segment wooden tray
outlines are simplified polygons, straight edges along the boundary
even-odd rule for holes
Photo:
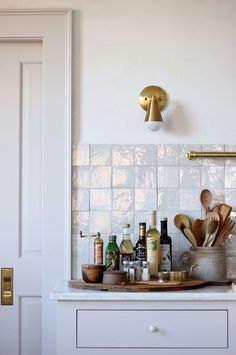
[[[158,281],[140,282],[136,282],[131,284],[119,285],[112,285],[100,283],[86,283],[82,280],[72,280],[68,281],[69,287],[81,289],[99,291],[122,292],[148,292],[179,291],[200,288],[211,285],[228,285],[232,283],[227,280],[218,281],[216,282],[196,280],[191,279],[189,280],[180,282],[170,281],[166,283],[159,283]]]

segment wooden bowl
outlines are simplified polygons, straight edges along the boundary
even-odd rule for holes
[[[119,270],[114,270],[110,271],[105,271],[103,274],[103,281],[101,281],[105,284],[115,285],[119,285],[125,283],[127,283],[127,272]]]
[[[83,264],[82,267],[82,276],[83,280],[87,283],[101,283],[103,278],[103,272],[106,268],[106,266],[105,265],[87,264]]]

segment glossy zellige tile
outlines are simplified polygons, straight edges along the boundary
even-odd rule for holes
[[[225,175],[224,177],[225,172],[225,168],[220,166],[211,166],[207,167],[202,167],[202,187],[205,188],[213,188],[220,189],[225,187]]]
[[[221,167],[219,166],[224,166],[224,158],[205,158],[203,159],[202,160],[202,165],[205,166],[216,166]],[[224,145],[212,144],[208,145],[204,144],[206,145],[202,145],[202,151],[209,152],[223,152],[224,150]]]
[[[179,161],[178,145],[172,144],[159,144],[157,147],[157,164],[158,166],[167,165],[178,165]]]
[[[90,210],[98,211],[103,210],[111,210],[112,203],[111,202],[111,189],[91,189],[90,192]]]
[[[181,166],[179,171],[180,179],[180,188],[200,188],[201,186],[201,168],[199,167],[185,167]]]
[[[138,165],[151,166],[155,166],[156,164],[156,147],[155,145],[151,145],[147,144],[145,145],[136,145],[135,148],[135,164]]]
[[[187,153],[190,151],[202,152],[202,146],[199,144],[180,144],[179,147],[179,161],[181,166],[188,166],[186,167],[193,166],[200,166],[201,164],[201,159],[197,158],[199,159],[189,160],[187,157]]]
[[[91,153],[91,165],[111,165],[111,145],[96,144],[92,144],[90,147]]]
[[[226,166],[225,169],[225,187],[228,188],[236,188],[236,166]]]
[[[89,194],[89,189],[73,189],[72,194],[72,211],[88,211],[89,209],[89,198],[90,192]]]
[[[163,210],[167,211],[171,210],[174,211],[179,210],[179,193],[178,189],[159,189],[158,192],[158,210]]]
[[[93,188],[110,188],[111,186],[111,166],[91,166],[90,169],[90,187]]]
[[[112,148],[112,164],[115,166],[130,166],[134,165],[134,145],[113,145]]]
[[[135,188],[156,188],[156,167],[136,167],[135,170]]]
[[[89,165],[90,161],[89,145],[87,144],[79,144],[76,146],[74,146],[73,151],[72,162],[74,166],[78,165],[80,166]]]
[[[77,166],[72,168],[72,188],[89,188],[90,186],[90,170],[89,166]]]
[[[115,187],[130,188],[134,188],[134,167],[113,167],[112,172],[112,186]]]
[[[157,168],[158,176],[157,180],[158,182],[158,188],[178,188],[179,184],[179,168],[176,166],[162,166]]]
[[[226,189],[225,192],[225,203],[231,206],[232,206],[233,210],[236,210],[236,189]]]
[[[123,224],[129,223],[130,225],[130,232],[133,233],[134,229],[134,211],[113,211],[112,214],[112,233],[122,233],[123,229]]]
[[[95,235],[98,231],[102,233],[111,233],[111,212],[109,211],[91,211],[90,214],[90,222],[89,229],[90,233],[95,233]]]
[[[156,210],[157,204],[157,193],[156,189],[135,189],[135,210],[139,211],[139,210],[143,211],[147,211]]]
[[[179,192],[179,201],[180,211],[187,210],[191,210],[189,211],[196,210],[200,210],[200,203],[199,198],[201,190],[199,189],[180,189]]]
[[[134,210],[134,190],[132,189],[118,188],[114,188],[112,192],[113,194],[113,210],[120,211]]]

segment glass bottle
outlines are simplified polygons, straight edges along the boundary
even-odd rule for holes
[[[103,264],[103,241],[101,237],[99,232],[98,232],[96,237],[94,241],[94,264]]]
[[[107,270],[119,270],[119,265],[120,253],[119,248],[116,242],[116,235],[110,235],[109,238],[109,242],[106,249],[105,253],[106,265]]]
[[[129,264],[129,280],[130,282],[134,282],[135,280],[135,266],[133,261],[130,261]]]
[[[167,228],[167,224],[168,220],[167,217],[163,217],[161,220],[161,227],[160,246],[161,257],[160,260],[160,270],[161,272],[165,271],[170,272],[172,269],[172,241],[170,237],[168,235]]]
[[[142,281],[149,281],[150,279],[149,263],[146,261],[145,260],[142,264]]]
[[[152,211],[150,214],[151,221],[151,225],[146,235],[147,247],[147,260],[149,263],[150,272],[150,276],[154,276],[157,277],[157,273],[159,268],[160,258],[160,235],[156,228],[156,211]]]
[[[139,238],[137,242],[136,243],[136,260],[142,262],[147,260],[146,249],[146,236],[145,238],[146,232],[146,223],[139,223]]]
[[[122,265],[123,263],[123,261],[132,261],[133,259],[133,245],[130,239],[130,234],[129,232],[130,224],[124,224],[123,227],[123,239],[120,245],[121,263]]]

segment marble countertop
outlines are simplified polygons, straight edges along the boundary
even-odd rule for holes
[[[232,286],[209,286],[202,288],[192,290],[182,291],[160,292],[119,292],[97,291],[80,290],[78,289],[68,287],[68,281],[64,280],[59,285],[54,288],[50,294],[50,299],[60,301],[86,301],[90,300],[95,301],[101,301],[105,300],[114,301],[180,301],[190,300],[195,301],[226,301],[236,301],[236,289],[232,290]]]

